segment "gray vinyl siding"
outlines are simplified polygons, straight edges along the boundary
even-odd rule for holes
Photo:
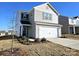
[[[68,17],[64,16],[61,16],[60,14],[59,19],[59,24],[62,25],[63,25],[61,29],[62,34],[68,34],[68,26],[69,24]]]
[[[20,36],[20,25],[22,27],[21,23],[20,22],[20,18],[21,20],[20,15],[21,17],[20,11],[17,11],[16,16],[15,28],[16,32],[16,36]],[[22,28],[21,29],[22,31]]]

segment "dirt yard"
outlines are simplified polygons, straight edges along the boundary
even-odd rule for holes
[[[69,34],[63,34],[62,37],[68,38],[76,40],[79,40],[79,35]]]
[[[49,42],[39,43],[32,43],[29,45],[24,45],[15,40],[14,41],[13,47],[16,48],[22,49],[20,51],[20,53],[24,56],[79,56],[79,50],[77,50],[66,47],[53,43]],[[0,51],[5,51],[6,50],[11,48],[11,39],[7,40],[1,40],[0,43]],[[1,53],[3,52],[0,52]],[[25,54],[25,52],[26,52],[26,53]],[[0,55],[1,55],[2,54],[0,54]],[[19,55],[19,54],[18,53],[18,55]]]

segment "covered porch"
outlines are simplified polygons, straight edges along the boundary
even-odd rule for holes
[[[29,34],[32,24],[31,24],[28,16],[30,15],[26,14],[25,14],[24,18],[22,17],[21,21],[20,21],[22,25],[20,31],[20,36],[30,37],[29,36]]]
[[[23,24],[22,29],[22,36],[24,36],[29,37],[29,33],[31,28],[31,25],[29,24]]]
[[[74,26],[76,25],[72,26],[69,26],[68,29],[68,33],[71,34],[79,34],[79,26]]]

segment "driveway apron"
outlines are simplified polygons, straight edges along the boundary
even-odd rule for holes
[[[55,43],[68,47],[79,50],[79,40],[73,40],[65,38],[52,38],[54,39],[50,39],[48,40],[54,43]]]

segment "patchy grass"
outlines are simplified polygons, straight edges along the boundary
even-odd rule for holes
[[[47,42],[41,43],[43,42],[39,43],[32,43],[29,45],[24,45],[15,40],[14,41],[13,47],[16,48],[18,48],[18,53],[17,51],[17,50],[16,50],[14,55],[17,56],[17,55],[20,56],[20,55],[25,56],[25,55],[28,56],[79,56],[79,50],[72,49],[67,47],[62,46],[51,42]],[[6,55],[12,55],[10,54],[6,51],[10,51],[11,45],[11,40],[10,39],[8,40],[1,40],[0,43],[0,55],[5,55],[6,52]],[[2,53],[2,51],[3,51],[3,52]]]
[[[11,49],[3,50],[5,51],[0,51],[0,55],[3,56],[19,56],[17,55],[22,56],[28,56],[28,52],[29,51],[18,48],[13,48],[13,52],[12,53]]]
[[[63,37],[75,40],[79,40],[79,35],[69,34],[63,34],[62,37]]]

